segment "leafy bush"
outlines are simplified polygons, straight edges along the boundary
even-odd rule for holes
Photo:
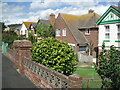
[[[12,30],[8,31],[3,31],[2,34],[2,41],[6,43],[8,43],[8,45],[11,45],[15,39],[16,41],[18,37],[16,33]]]
[[[40,37],[54,37],[55,35],[55,31],[52,25],[50,24],[48,27],[47,25],[43,23],[39,23],[39,25],[38,23],[36,28],[37,32],[37,36]]]
[[[28,40],[29,40],[33,43],[37,42],[37,39],[34,35],[32,31],[30,32],[28,32]]]
[[[115,90],[119,90],[120,86],[120,66],[119,55],[118,50],[115,50],[117,49],[113,46],[110,47],[110,50],[108,50],[108,53],[105,48],[105,44],[103,42],[102,50],[99,55],[99,67],[95,66],[96,68],[96,70],[100,76],[102,80],[102,87],[100,88],[107,88],[105,89],[114,88]]]
[[[73,51],[71,46],[70,46],[66,43],[62,42],[64,43],[59,43],[61,42],[56,39],[51,37],[52,38],[48,37],[50,38],[46,38],[39,41],[41,42],[34,43],[31,50],[32,54],[31,52],[32,60],[33,60],[39,63],[48,67],[57,71],[66,75],[68,75],[72,74],[75,70],[76,69],[75,65],[76,65],[75,63],[76,61],[74,57],[74,51]]]

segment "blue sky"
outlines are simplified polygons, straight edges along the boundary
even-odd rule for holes
[[[6,22],[5,23],[6,25],[11,24],[18,24],[23,22],[24,21],[37,22],[39,18],[40,19],[49,19],[49,17],[50,13],[54,13],[57,18],[58,13],[63,13],[77,15],[87,14],[89,9],[93,9],[95,13],[101,15],[108,9],[110,5],[116,5],[117,7],[119,0],[106,0],[106,2],[101,2],[104,0],[84,0],[84,3],[83,0],[52,0],[3,0],[0,4],[0,9],[1,7],[0,13],[1,11],[0,17],[0,21]]]

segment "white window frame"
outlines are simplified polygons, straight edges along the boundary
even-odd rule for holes
[[[109,40],[110,38],[110,26],[105,26],[105,39]],[[107,37],[107,35],[108,35],[108,36]]]
[[[86,29],[85,32],[86,35],[90,35],[90,29]],[[89,30],[89,34],[88,32]]]
[[[66,29],[65,27],[62,31],[62,36],[66,36]]]
[[[56,29],[56,35],[57,37],[60,36],[60,29]],[[57,34],[57,31],[59,31],[59,34]]]
[[[75,47],[75,44],[72,44],[72,43],[67,43],[72,46],[72,49],[73,49],[73,47]],[[74,48],[75,49],[75,48]],[[75,50],[74,50],[75,51]]]
[[[79,46],[79,52],[86,52],[86,46]],[[85,47],[85,51],[80,51],[80,47]]]

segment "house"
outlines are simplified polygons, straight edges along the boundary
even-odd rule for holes
[[[81,52],[82,54],[86,54],[86,50],[88,45],[86,44],[89,43],[91,40],[94,44],[94,48],[93,56],[96,57],[97,55],[97,50],[94,50],[97,49],[98,41],[98,27],[96,25],[96,21],[101,17],[98,14],[93,12],[93,10],[89,10],[89,13],[84,15],[79,16],[68,14],[59,13],[59,14],[56,20],[53,18],[55,20],[54,23],[55,21],[54,27],[56,32],[56,36],[55,37],[62,42],[68,42],[69,45],[72,45],[74,51],[77,52]],[[51,17],[55,17],[54,15]]]
[[[100,53],[102,49],[101,46],[102,48],[102,43],[105,42],[105,45],[107,50],[110,49],[110,46],[113,45],[119,50],[120,50],[120,7],[115,6],[111,5],[107,10],[96,23],[96,25],[99,25],[99,36],[98,43],[99,51]]]
[[[28,31],[31,30],[32,30],[34,34],[34,31],[35,27],[34,26],[38,23],[34,22],[24,22],[23,21],[22,26],[20,30],[20,35],[25,35],[27,39],[28,35]]]

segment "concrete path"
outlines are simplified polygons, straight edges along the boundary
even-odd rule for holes
[[[2,88],[34,88],[34,90],[39,90],[26,76],[22,76],[18,73],[14,67],[12,62],[4,55],[2,55]]]

